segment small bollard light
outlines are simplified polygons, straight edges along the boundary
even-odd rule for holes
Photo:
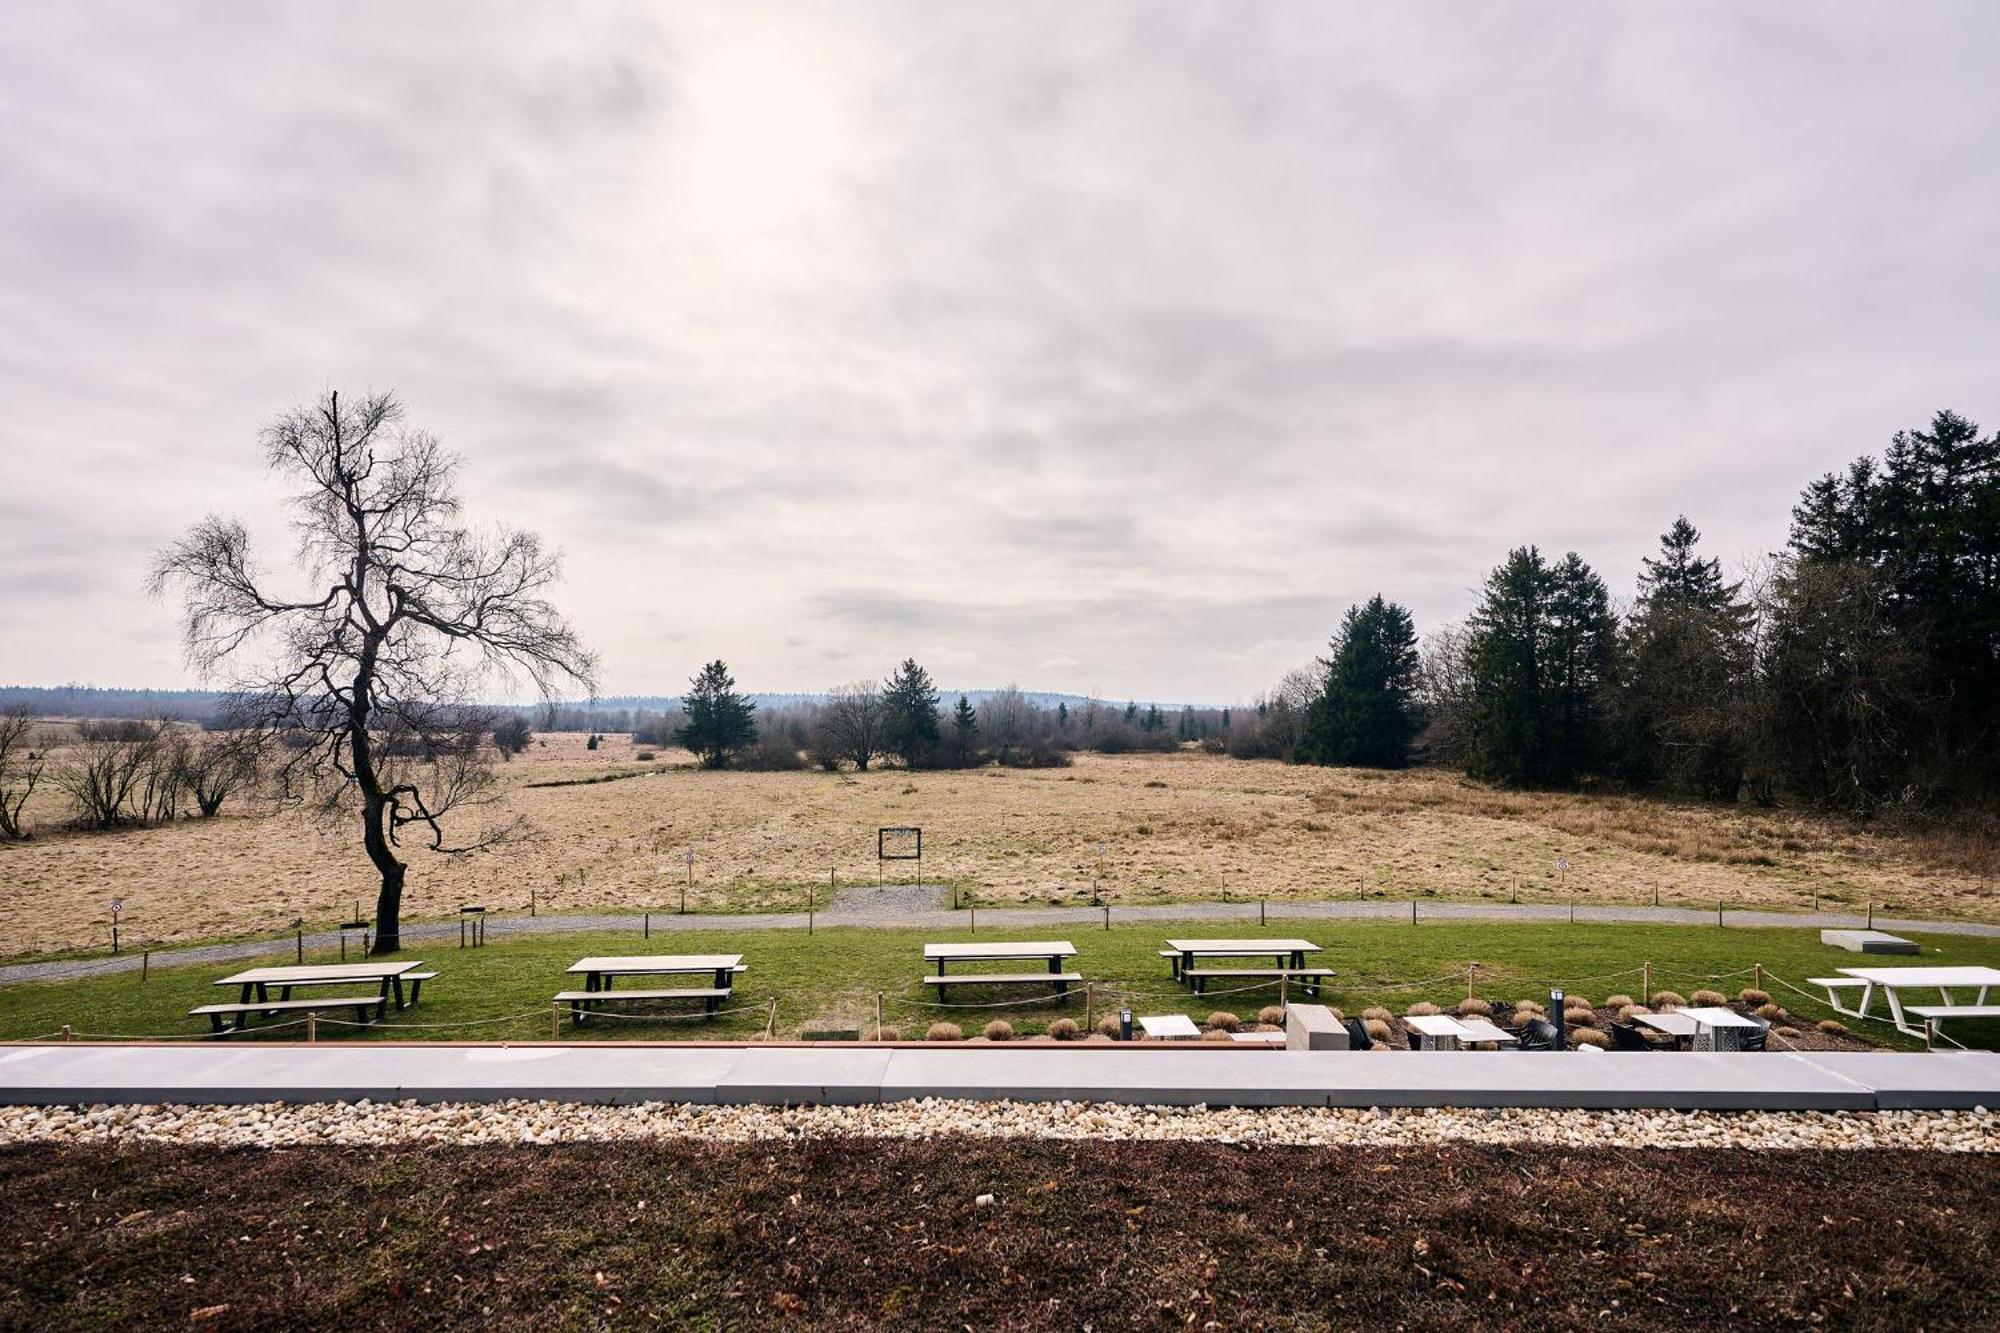
[[[1550,991],[1550,1006],[1551,1020],[1555,1030],[1555,1050],[1566,1050],[1566,1026],[1564,1018],[1565,993],[1558,988]]]
[[[1119,1015],[1119,1022],[1120,1040],[1128,1042],[1133,1040],[1133,1015],[1130,1008],[1121,1008]]]

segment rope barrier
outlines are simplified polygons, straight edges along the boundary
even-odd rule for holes
[[[908,1006],[932,1009],[982,1009],[1012,1007],[1024,1007],[1030,1005],[1054,1003],[1069,997],[1053,995],[1023,999],[1013,999],[990,1002],[973,1002],[951,1003],[900,997],[885,1000],[885,1002],[898,1003]]]
[[[453,1023],[382,1023],[360,1022],[329,1017],[322,1015],[317,1018],[318,1024],[355,1028],[368,1028],[376,1030],[436,1030],[483,1026],[543,1017],[547,1012],[540,1009],[517,1014],[485,1019],[469,1020]]]
[[[740,1012],[765,1012],[769,1005],[761,1003],[754,1005],[719,1009],[712,1012],[703,1010],[683,1013],[647,1014],[619,1013],[596,1009],[587,1010],[588,1017],[593,1021],[600,1018],[608,1018],[616,1020],[652,1022],[707,1019]],[[568,1002],[563,1002],[565,1007],[570,1007]],[[542,1011],[542,1016],[546,1016],[546,1011]]]
[[[305,1018],[243,1029],[229,1028],[219,1032],[160,1034],[120,1034],[72,1032],[70,1037],[79,1041],[140,1041],[209,1040],[245,1034],[263,1034],[306,1024]]]

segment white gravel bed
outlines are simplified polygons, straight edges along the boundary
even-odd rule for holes
[[[2000,1117],[1988,1111],[1790,1112],[1683,1112],[1496,1109],[1368,1109],[1147,1107],[1081,1103],[1006,1103],[930,1100],[882,1105],[783,1107],[649,1103],[618,1107],[532,1100],[491,1103],[362,1102],[220,1106],[160,1105],[0,1106],[0,1145],[107,1142],[262,1147],[599,1142],[678,1137],[727,1142],[853,1137],[927,1139],[952,1135],[1070,1140],[1189,1141],[1252,1145],[1397,1147],[1455,1143],[1637,1148],[1906,1149],[2000,1153]]]

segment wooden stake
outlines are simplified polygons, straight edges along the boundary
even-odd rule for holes
[[[1089,1035],[1094,1029],[1094,982],[1086,982],[1086,1012],[1085,1035]]]
[[[317,1011],[309,1011],[306,1015],[306,1040],[309,1044],[317,1042]]]
[[[968,906],[970,926],[971,933],[976,933],[976,902],[968,902]]]
[[[644,939],[650,939],[650,911],[644,913],[642,930]]]
[[[1476,964],[1468,964],[1466,982],[1466,1000],[1471,1001],[1474,997],[1474,972]]]
[[[878,1042],[882,1040],[883,1018],[883,992],[878,990],[876,1001],[876,1019],[875,1038]]]
[[[1411,924],[1414,926],[1417,922],[1417,903],[1413,898],[1410,905],[1411,909]]]
[[[1261,927],[1266,923],[1266,907],[1267,903],[1265,899],[1260,898],[1259,903],[1259,921]]]
[[[1107,903],[1103,908],[1103,929],[1108,932],[1111,928],[1110,923],[1110,909]]]
[[[775,1031],[775,1017],[777,1006],[777,999],[775,995],[770,999],[765,1034],[767,1039],[771,1038]]]
[[[1761,963],[1754,964],[1754,988],[1760,991],[1764,990],[1764,984],[1763,969]]]
[[[144,984],[148,979],[149,967],[150,949],[148,948],[142,952],[142,970],[141,979]]]
[[[1281,1008],[1285,1007],[1288,1003],[1288,988],[1289,978],[1288,974],[1281,974],[1280,983],[1280,994]]]
[[[1641,1003],[1650,1006],[1653,992],[1651,980],[1651,965],[1649,961],[1642,964],[1642,992]]]
[[[561,1040],[561,1026],[562,1004],[558,1002],[552,1002],[551,1029],[551,1040]]]
[[[1723,914],[1723,900],[1719,898],[1717,906],[1717,924],[1719,928],[1724,925]]]

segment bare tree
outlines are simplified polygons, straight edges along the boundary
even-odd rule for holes
[[[276,420],[262,435],[269,466],[301,485],[292,502],[300,573],[312,591],[288,596],[275,592],[252,563],[247,532],[239,522],[211,516],[159,556],[150,583],[154,595],[181,594],[188,657],[206,676],[224,673],[259,736],[284,739],[273,775],[283,796],[311,798],[328,815],[359,815],[363,845],[380,878],[374,948],[384,953],[400,949],[400,910],[407,867],[398,854],[409,830],[433,852],[458,855],[491,845],[513,827],[486,828],[467,840],[447,837],[452,814],[492,799],[490,753],[482,742],[492,716],[473,702],[494,674],[525,674],[548,699],[561,682],[594,686],[595,661],[544,594],[557,578],[559,561],[530,532],[505,530],[480,535],[463,524],[453,479],[458,461],[430,434],[403,426],[401,405],[389,394],[348,402],[331,393]]]
[[[260,765],[256,733],[232,730],[182,738],[177,751],[181,790],[194,800],[197,811],[204,818],[215,817],[228,796],[256,781]]]
[[[26,837],[22,814],[25,805],[43,776],[45,758],[33,749],[34,725],[30,712],[24,704],[0,710],[0,838],[19,840]]]
[[[166,754],[166,726],[158,722],[129,719],[84,722],[77,727],[77,742],[52,772],[53,783],[69,797],[80,822],[91,828],[106,829],[142,822],[152,817],[157,805],[172,811],[172,796],[161,790],[172,762]]]
[[[824,759],[852,761],[859,771],[866,771],[871,761],[886,750],[886,720],[879,689],[871,682],[859,682],[833,689],[818,715],[813,749]]]

